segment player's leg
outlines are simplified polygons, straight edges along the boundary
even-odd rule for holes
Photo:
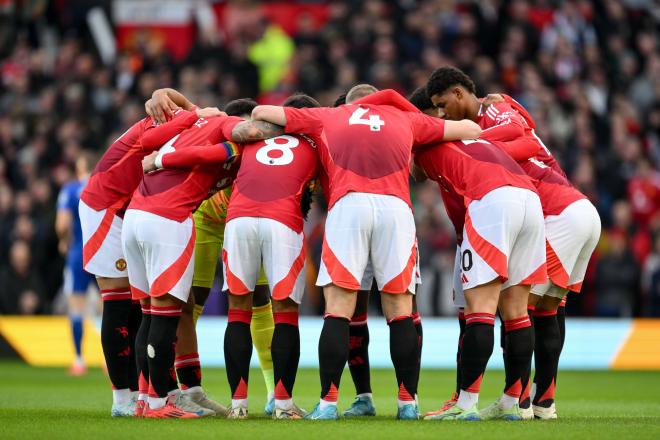
[[[87,288],[89,283],[90,277],[82,268],[82,261],[79,268],[76,263],[68,262],[65,271],[65,288],[68,298],[68,313],[74,350],[75,354],[75,358],[69,370],[69,374],[73,376],[80,376],[86,374],[87,368],[83,358],[82,347],[84,324],[84,315],[87,303],[86,298]]]
[[[83,242],[83,267],[88,273],[96,275],[96,280],[99,287],[103,306],[101,329],[101,340],[107,369],[113,388],[113,407],[111,412],[113,416],[133,415],[138,391],[138,378],[135,351],[135,337],[141,321],[141,308],[138,300],[132,300],[125,257],[123,252],[121,236],[123,221],[113,210],[96,211],[81,201],[79,205],[79,212]]]
[[[345,365],[348,360],[349,348],[349,327],[350,319],[354,313],[356,301],[356,290],[349,290],[333,285],[324,287],[325,308],[324,321],[318,345],[319,363],[319,369],[321,384],[321,397],[318,407],[310,414],[311,418],[317,418],[327,412],[331,413],[333,419],[338,417],[336,408],[341,377]]]
[[[296,406],[293,402],[293,390],[297,373],[300,355],[300,336],[298,324],[298,303],[289,298],[284,300],[273,300],[275,327],[272,342],[272,357],[274,368],[274,378],[276,382],[275,393],[275,402],[273,414],[273,419],[296,419],[304,417],[307,413]]]
[[[536,369],[534,397],[531,402],[535,416],[544,419],[557,418],[554,399],[558,364],[563,344],[562,327],[556,314],[569,290],[579,292],[589,260],[600,237],[600,221],[597,211],[588,200],[584,199],[573,203],[564,209],[559,215],[547,216],[545,222],[549,282],[544,286],[544,296],[539,301],[535,310],[534,320],[536,329],[537,345],[535,352]]]
[[[534,312],[534,325],[536,336],[534,355],[536,368],[534,377],[535,389],[534,397],[532,401],[532,407],[535,413],[543,414],[552,413],[551,418],[556,418],[556,413],[554,409],[554,399],[555,381],[561,349],[561,338],[557,316],[557,310],[566,291],[554,285],[547,293],[557,293],[556,296],[545,295],[536,304]]]
[[[481,415],[483,419],[499,418],[509,420],[520,420],[524,417],[519,406],[520,400],[529,382],[529,376],[534,348],[534,332],[528,312],[530,285],[545,281],[547,277],[545,258],[545,239],[542,209],[537,195],[529,191],[515,189],[504,192],[512,200],[517,200],[516,208],[512,207],[509,214],[508,222],[516,227],[510,229],[513,233],[507,237],[508,247],[508,279],[504,284],[498,308],[504,324],[505,386],[504,391],[499,400],[482,411]]]
[[[273,294],[273,316],[275,323],[271,350],[274,369],[275,394],[274,409],[272,415],[274,419],[300,419],[308,414],[303,410],[292,403],[293,389],[297,372],[300,353],[300,337],[298,327],[298,305],[302,300],[305,284],[305,259],[304,236],[281,223],[267,218],[259,218],[259,234],[261,241],[261,252],[263,263],[263,269]]]
[[[258,356],[260,366],[266,387],[267,394],[265,414],[269,416],[272,415],[274,402],[274,391],[275,387],[271,346],[275,326],[273,316],[273,307],[271,303],[268,282],[262,270],[254,290],[252,317],[250,328],[253,344]]]
[[[365,198],[369,195],[358,193],[349,193],[336,202],[328,214],[326,221],[323,248],[317,285],[324,287],[325,309],[324,322],[318,345],[321,386],[321,398],[319,404],[306,418],[311,419],[337,419],[339,415],[337,409],[337,399],[341,376],[345,365],[348,360],[350,335],[349,324],[354,313],[357,299],[355,294],[359,288],[369,257],[369,242],[373,225],[373,210]]]
[[[149,391],[149,374],[147,350],[147,344],[151,320],[151,306],[150,299],[148,298],[140,300],[142,318],[136,334],[135,345],[135,358],[138,375],[138,399],[136,403],[135,416],[142,417],[147,406]]]
[[[247,418],[248,412],[248,396],[249,368],[252,352],[252,340],[250,332],[250,324],[252,317],[252,293],[237,295],[229,293],[228,298],[229,307],[228,314],[228,322],[224,339],[224,351],[227,377],[232,398],[231,407],[228,413],[228,418],[239,419]]]
[[[368,416],[375,416],[376,412],[373,400],[370,378],[370,370],[368,349],[369,345],[368,310],[369,290],[373,281],[373,276],[369,266],[365,272],[361,288],[358,292],[355,312],[349,324],[349,356],[348,365],[356,391],[356,396],[355,400],[349,409],[343,412],[343,417]]]
[[[461,279],[461,249],[457,246],[453,275],[453,285],[452,294],[454,305],[457,309],[457,318],[459,326],[459,336],[457,340],[456,363],[456,384],[455,389],[450,398],[444,402],[442,406],[437,410],[426,413],[425,417],[438,415],[446,411],[455,405],[460,392],[461,378],[461,369],[460,367],[462,342],[465,330],[465,316],[464,312],[465,302],[465,297],[463,291]]]
[[[195,223],[195,247],[193,285],[187,303],[183,305],[181,317],[177,331],[176,357],[174,365],[181,389],[182,398],[186,404],[191,403],[213,411],[218,416],[225,416],[227,412],[225,407],[208,398],[202,386],[202,371],[198,351],[196,327],[197,318],[200,316],[214,280],[222,242],[224,224],[220,225],[206,222],[202,216],[194,215]],[[192,404],[187,407],[194,408]]]
[[[370,253],[375,278],[381,293],[381,301],[390,331],[390,353],[397,377],[398,397],[398,405],[397,419],[418,419],[417,390],[419,375],[419,338],[412,314],[412,296],[416,290],[417,250],[415,226],[412,211],[406,203],[396,197],[386,196],[370,198],[377,213],[372,234]]]
[[[226,371],[232,397],[232,404],[227,418],[238,419],[248,418],[248,396],[249,366],[253,348],[253,343],[250,330],[253,302],[252,297],[259,271],[261,259],[261,253],[257,218],[239,217],[228,222],[226,226],[222,254],[224,277],[228,295],[228,322],[224,339],[224,348]]]
[[[133,414],[135,405],[133,400],[132,391],[137,391],[137,383],[131,383],[132,374],[131,370],[135,363],[130,361],[135,359],[134,346],[131,342],[130,320],[132,308],[132,300],[128,278],[114,278],[96,277],[99,287],[103,304],[101,331],[101,339],[104,356],[113,391],[113,415],[123,413],[128,416]]]

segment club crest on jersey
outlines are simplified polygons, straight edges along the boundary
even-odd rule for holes
[[[125,259],[121,258],[115,262],[115,266],[117,270],[121,271],[125,271],[127,267],[127,263],[126,263]]]

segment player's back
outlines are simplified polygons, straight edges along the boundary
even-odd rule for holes
[[[536,192],[530,179],[519,165],[495,143],[483,140],[445,142],[433,145],[420,150],[416,155],[415,160],[426,172],[429,177],[442,185],[444,180],[459,194],[467,199],[466,204],[473,200],[479,200],[487,193],[497,188],[508,185],[526,189]]]
[[[305,135],[283,135],[277,137],[245,145],[241,157],[241,163],[232,194],[227,216],[228,221],[237,217],[265,217],[279,221],[299,233],[302,231],[303,221],[301,210],[301,200],[306,186],[318,173],[318,155],[316,142]]]
[[[544,215],[558,215],[569,205],[578,200],[587,198],[573,186],[565,176],[543,162],[535,158],[531,158],[528,160],[520,163],[521,167],[533,181],[540,197]]]
[[[411,156],[411,150],[417,139],[422,137],[441,139],[444,131],[444,122],[420,114],[405,112],[393,106],[369,104],[349,104],[334,108],[306,109],[287,110],[287,131],[309,133],[319,140],[319,156],[329,180],[329,208],[347,192],[359,192],[392,195],[400,198],[410,205],[408,179],[408,168]]]
[[[194,211],[204,199],[213,194],[218,190],[227,187],[233,180],[240,165],[236,162],[224,165],[202,164],[190,169],[162,169],[145,175],[135,192],[129,208],[144,210],[177,221],[182,221]],[[244,120],[234,117],[214,117],[212,118],[199,118],[191,127],[184,130],[165,141],[159,151],[164,152],[200,145],[209,145],[225,141],[233,126]]]
[[[141,161],[144,155],[136,146],[141,137],[146,131],[155,126],[150,116],[146,117],[132,125],[129,129],[113,142],[98,162],[80,198],[88,205],[95,210],[102,210],[119,203],[127,204],[128,200],[142,178],[142,172]]]

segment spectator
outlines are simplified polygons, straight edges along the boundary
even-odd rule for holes
[[[4,268],[0,274],[0,280],[2,287],[0,295],[0,314],[21,314],[28,315],[44,312],[43,291],[43,287],[40,278],[31,261],[31,254],[29,245],[25,241],[17,240],[12,244],[10,251],[9,266]]]

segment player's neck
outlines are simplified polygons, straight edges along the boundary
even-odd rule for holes
[[[466,114],[466,118],[476,122],[479,116],[480,111],[482,103],[474,94],[471,94],[469,98]]]

